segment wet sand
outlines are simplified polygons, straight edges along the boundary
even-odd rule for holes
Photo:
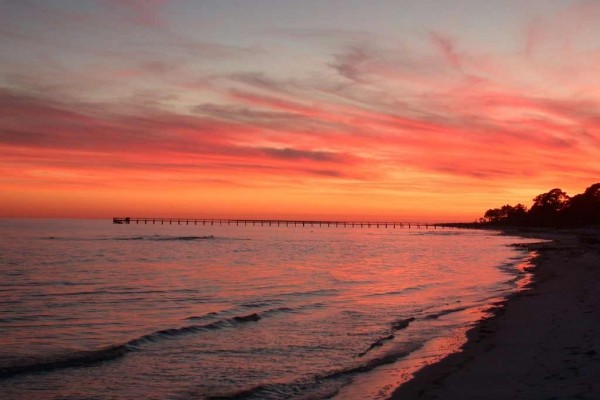
[[[460,352],[452,354],[438,363],[423,368],[413,379],[396,389],[390,399],[396,400],[415,399],[461,400],[480,399],[600,399],[600,229],[580,229],[553,232],[547,231],[518,231],[519,236],[549,239],[553,242],[525,245],[540,254],[535,260],[534,279],[528,290],[516,294],[495,309],[492,316],[484,320],[468,332],[468,339]]]

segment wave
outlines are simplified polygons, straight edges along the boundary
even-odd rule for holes
[[[316,309],[320,308],[325,307],[325,303],[311,303],[302,305],[292,308],[284,306],[263,311],[260,315],[267,316],[272,316],[277,315],[283,313],[300,313],[306,311],[304,310]]]
[[[300,306],[295,308],[283,307],[268,309],[260,312],[243,315],[239,315],[205,324],[194,324],[181,327],[158,330],[138,337],[121,344],[113,345],[100,349],[73,353],[69,355],[61,355],[46,359],[38,359],[32,362],[16,365],[0,366],[0,380],[27,373],[44,372],[67,368],[88,366],[105,361],[117,359],[131,352],[139,351],[143,346],[165,340],[175,339],[181,336],[213,331],[225,328],[230,328],[253,322],[257,322],[264,318],[273,316],[283,313],[291,313],[300,312],[307,308],[317,308],[323,306],[322,302]],[[186,320],[201,320],[215,317],[219,314],[213,312],[202,316],[190,317]]]
[[[470,232],[463,230],[449,230],[441,228],[434,228],[431,224],[427,229],[424,224],[419,228],[415,225],[413,225],[410,234],[416,236],[465,236],[470,234]]]
[[[284,300],[276,299],[270,299],[268,300],[241,304],[237,307],[244,309],[254,309],[272,306],[271,308],[267,308],[263,310],[256,311],[256,313],[262,317],[269,317],[284,313],[299,313],[307,310],[325,307],[325,303],[320,302],[303,304],[292,307],[282,306],[278,307],[272,307],[281,302]],[[226,309],[217,312],[210,312],[206,314],[187,317],[186,320],[191,321],[202,321],[215,318],[219,315],[231,315],[236,313],[236,308]]]
[[[233,327],[240,324],[259,321],[262,317],[256,313],[247,315],[235,316],[229,319],[216,321],[212,323],[201,325],[190,325],[178,328],[174,328],[159,330],[133,339],[121,344],[113,345],[103,348],[95,350],[77,352],[66,355],[60,355],[45,359],[38,359],[29,363],[17,365],[0,366],[0,379],[4,379],[23,374],[39,372],[46,372],[59,369],[90,366],[105,361],[115,360],[122,357],[131,352],[139,350],[140,346],[166,339],[170,339],[189,334],[211,331],[227,327]]]
[[[153,235],[149,235],[147,236],[118,237],[105,239],[103,240],[135,241],[190,241],[209,240],[216,239],[216,237],[212,235],[204,236],[175,236]]]
[[[452,231],[436,230],[438,229],[429,230],[433,228],[431,226],[423,232],[419,232],[416,234],[425,235],[447,236],[454,236],[465,235],[466,232],[462,231]],[[423,229],[423,226],[420,228]]]
[[[441,285],[441,283],[435,282],[425,284],[404,288],[399,290],[384,292],[366,294],[365,297],[375,297],[388,296],[403,295],[411,292],[418,291],[422,290]]]
[[[261,301],[251,302],[240,304],[240,307],[249,308],[260,308],[273,305],[273,304],[277,303],[281,303],[284,301],[280,299],[267,299]]]
[[[357,357],[362,357],[372,350],[378,347],[381,347],[387,341],[392,340],[396,337],[395,336],[394,334],[390,334],[390,335],[380,338],[371,344],[368,349],[358,354],[357,353]]]
[[[392,350],[383,355],[349,367],[318,374],[309,378],[290,382],[279,383],[261,384],[256,386],[235,391],[234,392],[205,395],[200,397],[210,400],[264,399],[325,398],[330,398],[334,396],[342,386],[350,382],[353,375],[368,372],[380,366],[393,363],[407,356],[422,347],[421,343],[414,342],[401,349]]]
[[[185,318],[187,320],[192,321],[196,321],[210,319],[214,318],[220,313],[214,312],[210,312],[206,314],[198,316],[193,316]]]
[[[66,292],[68,291],[41,293],[43,292],[33,293],[28,296],[36,298],[57,297],[76,297],[105,296],[128,296],[129,300],[138,299],[131,296],[138,296],[152,294],[184,294],[189,293],[194,294],[199,293],[193,289],[165,290],[141,290],[134,288],[121,287],[119,288],[109,288],[96,290],[80,291],[76,291]],[[197,302],[203,302],[209,300],[209,297],[199,297],[199,296],[194,299]],[[75,286],[73,285],[62,285],[65,286]],[[188,301],[186,298],[181,301]],[[59,281],[56,285],[61,285]],[[33,284],[28,284],[31,286],[36,286]],[[106,302],[111,302],[107,298]]]
[[[395,331],[404,329],[408,327],[410,323],[414,321],[416,319],[413,317],[409,317],[409,318],[397,320],[392,323],[391,327],[392,331]]]
[[[391,323],[391,332],[389,335],[382,337],[371,343],[369,347],[364,351],[356,355],[356,357],[363,357],[372,350],[378,347],[381,347],[386,342],[394,339],[396,331],[404,329],[408,327],[411,322],[415,321],[416,317],[408,317],[410,318],[400,319],[395,321]]]
[[[449,314],[466,310],[470,308],[471,307],[465,306],[460,306],[462,307],[451,308],[442,310],[438,312],[427,315],[423,318],[429,320],[434,319],[438,319],[438,318]]]
[[[296,292],[291,292],[279,294],[280,297],[298,297],[327,296],[334,295],[340,292],[336,289],[319,289],[317,290],[306,291]]]
[[[408,289],[403,289],[401,290],[384,292],[378,293],[374,293],[366,294],[365,297],[374,297],[389,296],[400,295],[404,294],[412,288],[406,288]]]
[[[122,344],[103,348],[98,350],[78,352],[62,356],[58,356],[48,359],[37,360],[28,364],[0,366],[0,379],[4,379],[23,374],[41,372],[46,372],[58,369],[87,366],[110,360],[118,359],[131,351],[126,344]]]
[[[74,237],[62,237],[50,236],[41,238],[44,240],[77,241],[194,241],[209,240],[220,239],[212,235],[202,236],[178,236],[156,235],[143,235],[139,236],[128,236],[106,237],[92,237],[88,238]]]

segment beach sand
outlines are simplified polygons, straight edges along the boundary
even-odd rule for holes
[[[412,379],[395,390],[391,400],[418,399],[460,400],[479,399],[600,399],[600,229],[579,229],[553,232],[547,231],[519,231],[518,235],[552,240],[552,242],[531,244],[526,246],[540,255],[535,259],[535,273],[529,289],[516,294],[495,309],[492,316],[482,321],[467,333],[468,339],[461,351],[450,355],[439,362],[425,367]]]

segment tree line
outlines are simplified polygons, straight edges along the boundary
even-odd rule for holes
[[[509,226],[529,226],[552,227],[582,226],[600,224],[600,183],[595,183],[589,187],[582,193],[571,197],[565,192],[558,188],[553,189],[546,193],[540,194],[533,199],[533,203],[530,209],[520,203],[514,206],[508,204],[501,207],[487,210],[479,222],[483,224]]]

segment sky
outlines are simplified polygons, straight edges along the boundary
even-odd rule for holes
[[[558,186],[573,196],[600,179],[600,1],[550,0],[368,0],[69,0],[0,0],[0,217],[89,217],[136,216],[216,218],[306,218],[410,221],[471,221],[482,216],[486,209],[519,202],[529,205],[535,196]]]

